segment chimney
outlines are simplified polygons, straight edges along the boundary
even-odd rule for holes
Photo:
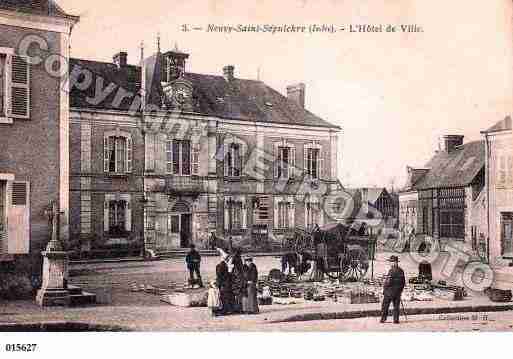
[[[234,66],[232,65],[227,65],[223,67],[223,75],[226,81],[229,82],[233,80],[234,78]]]
[[[445,135],[440,137],[440,150],[449,153],[450,153],[457,148],[456,147],[463,145],[463,140],[464,136],[462,135]]]
[[[118,68],[125,67],[127,64],[127,53],[125,52],[119,52],[113,56],[113,62]]]
[[[287,98],[297,103],[300,107],[304,108],[305,106],[305,84],[303,83],[287,86]]]

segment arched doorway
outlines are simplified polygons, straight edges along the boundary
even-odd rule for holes
[[[192,218],[191,207],[187,202],[182,200],[178,200],[170,207],[168,217],[168,232],[172,236],[177,236],[180,249],[181,248],[186,248],[191,244],[192,240]]]

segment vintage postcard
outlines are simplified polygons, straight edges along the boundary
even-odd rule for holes
[[[94,0],[0,0],[0,332],[8,332],[408,332],[511,332],[513,328],[513,4],[506,0],[480,2],[429,0],[298,0],[272,1],[188,0],[106,1]],[[39,343],[0,340],[0,353],[39,352]]]

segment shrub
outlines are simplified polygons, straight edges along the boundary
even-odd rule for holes
[[[28,276],[22,274],[10,273],[0,273],[0,298],[10,300],[14,300],[27,299],[32,298],[34,288],[30,279]]]

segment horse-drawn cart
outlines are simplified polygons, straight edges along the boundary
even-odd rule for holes
[[[321,269],[329,278],[345,281],[359,281],[363,279],[370,268],[373,269],[373,264],[376,241],[367,232],[363,226],[358,229],[339,223],[325,225],[319,231],[309,232],[297,229],[291,231],[285,242],[284,249],[288,251],[294,251],[298,253],[309,253],[317,264],[317,269]]]

